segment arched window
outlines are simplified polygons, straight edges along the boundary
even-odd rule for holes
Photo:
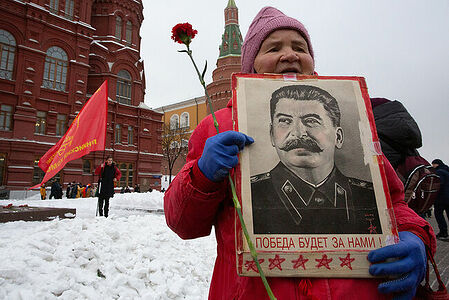
[[[8,32],[4,30],[0,29],[0,78],[12,80],[12,77],[14,62],[16,43],[15,38]]]
[[[170,128],[171,130],[175,130],[175,129],[179,128],[179,116],[176,114],[175,114],[171,116],[170,121]]]
[[[10,105],[1,104],[0,107],[0,131],[10,131],[12,128],[12,115],[13,107]]]
[[[38,184],[38,183],[42,182],[43,179],[45,175],[45,172],[38,166],[39,160],[39,158],[36,158],[34,162],[33,174],[33,178],[32,183],[34,184]]]
[[[54,13],[58,13],[59,5],[59,0],[50,0],[50,11],[52,11]]]
[[[36,134],[42,134],[42,135],[46,134],[46,112],[42,111],[37,111],[36,114],[35,133]]]
[[[68,57],[64,50],[55,46],[48,49],[46,54],[47,54],[45,61],[44,74],[43,83],[43,87],[56,90],[65,91],[66,87],[66,81],[68,65]]]
[[[121,126],[120,124],[116,124],[115,129],[115,143],[121,143]]]
[[[134,164],[125,162],[126,163],[122,163],[118,164],[118,166],[122,174],[119,184],[121,187],[128,186],[132,186],[133,184],[133,165]]]
[[[74,11],[74,0],[65,0],[65,17],[71,20],[73,19]]]
[[[181,114],[180,127],[183,128],[188,128],[189,126],[189,114],[188,112],[184,112]]]
[[[83,160],[83,173],[87,173],[85,174],[91,173],[91,161],[87,160]]]
[[[132,43],[132,23],[131,21],[127,21],[126,26],[126,39],[127,43]]]
[[[132,89],[131,76],[126,70],[122,70],[118,72],[117,77],[118,75],[117,82],[117,87],[116,100],[120,103],[127,104],[131,105],[131,93]]]
[[[134,144],[133,139],[134,141],[133,136],[133,128],[132,126],[128,126],[128,145],[132,145]]]
[[[121,40],[122,34],[122,20],[120,16],[117,16],[116,19],[116,25],[115,36],[116,38]]]
[[[181,143],[181,147],[186,148],[188,147],[188,140],[182,139]]]
[[[58,114],[57,116],[56,127],[56,136],[63,136],[65,133],[66,132],[67,116],[62,114]]]

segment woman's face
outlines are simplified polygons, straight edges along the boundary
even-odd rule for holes
[[[279,74],[286,73],[294,73],[306,75],[313,75],[314,71],[314,62],[308,48],[307,42],[298,31],[290,29],[281,29],[273,32],[264,40],[256,57],[254,63],[255,72],[260,74],[265,73],[275,73]]]

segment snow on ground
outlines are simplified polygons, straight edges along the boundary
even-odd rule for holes
[[[149,193],[139,193],[117,194],[110,201],[110,218],[95,217],[97,198],[46,200],[40,200],[39,195],[23,200],[1,200],[0,205],[19,205],[76,208],[77,212],[76,218],[47,221],[0,223],[0,299],[22,300],[35,299],[207,299],[209,285],[216,253],[216,243],[214,235],[198,239],[183,241],[167,227],[163,213],[163,194],[157,191]]]

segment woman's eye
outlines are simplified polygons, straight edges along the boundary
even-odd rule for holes
[[[302,47],[298,47],[294,48],[294,51],[303,53],[304,51],[305,53],[305,49]]]
[[[287,125],[291,124],[292,120],[291,122],[291,119],[285,118],[279,118],[278,122],[283,125]]]

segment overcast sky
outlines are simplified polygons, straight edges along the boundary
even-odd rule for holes
[[[382,97],[401,101],[415,118],[422,131],[424,144],[420,153],[429,160],[439,157],[449,165],[449,0],[424,1],[420,0],[347,0],[343,1],[333,0],[300,1],[282,0],[273,1],[259,0],[244,1],[235,0],[239,13],[240,30],[244,38],[253,18],[263,6],[274,6],[290,16],[299,19],[309,31],[315,54],[316,70],[320,75],[352,75],[365,77],[371,97]],[[182,45],[176,44],[170,39],[172,27],[178,23],[190,22],[198,33],[191,45],[194,57],[201,71],[206,60],[209,64],[205,82],[209,84],[219,54],[218,49],[224,29],[224,10],[229,0],[201,0],[189,1],[173,0],[168,2],[143,0],[145,18],[141,30],[142,44],[141,55],[145,63],[146,85],[145,103],[153,108],[178,102],[203,95],[203,91],[192,65],[186,54],[176,52],[184,49]]]

